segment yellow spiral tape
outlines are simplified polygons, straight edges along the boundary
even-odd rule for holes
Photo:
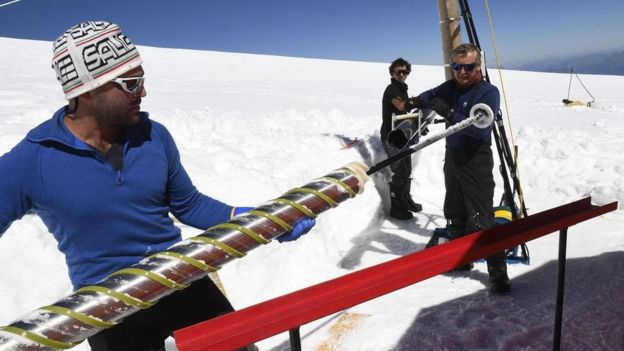
[[[126,304],[140,309],[145,309],[150,307],[154,305],[154,302],[146,302],[129,295],[112,290],[101,286],[91,285],[78,289],[75,293],[88,291],[91,292],[95,292],[107,295],[121,301]]]
[[[84,323],[91,326],[99,328],[108,328],[118,324],[104,321],[98,318],[93,317],[86,314],[69,309],[61,306],[52,305],[50,306],[45,306],[39,309],[43,310],[66,316]]]
[[[217,271],[217,269],[205,263],[204,262],[182,254],[170,251],[166,251],[162,252],[158,252],[151,256],[157,257],[161,257],[174,258],[187,263],[205,272],[213,272]]]
[[[285,230],[287,231],[291,231],[293,229],[289,224],[278,217],[266,212],[257,210],[253,210],[248,213],[255,215],[263,217],[268,219],[272,221],[277,224]]]
[[[67,349],[72,348],[78,345],[78,343],[67,343],[54,340],[50,339],[46,337],[17,327],[11,326],[1,327],[0,330],[1,330],[18,335],[42,345],[52,348],[59,349]]]
[[[340,180],[330,177],[324,177],[320,179],[324,180],[329,181],[336,184],[344,189],[349,194],[351,198],[355,197],[356,195],[355,191],[345,183]]]
[[[235,249],[215,239],[203,236],[198,236],[187,239],[188,240],[205,244],[209,244],[218,248],[224,251],[230,255],[239,258],[244,257],[246,253],[242,253]]]
[[[311,218],[316,218],[317,216],[310,210],[306,207],[295,202],[294,201],[282,198],[272,200],[277,203],[286,204],[291,206],[295,208],[306,215],[307,216]]]
[[[323,200],[332,207],[335,207],[339,205],[332,199],[328,196],[316,190],[308,188],[302,187],[300,188],[295,188],[288,191],[288,193],[301,192],[310,193],[322,199]]]
[[[224,228],[236,230],[243,233],[258,242],[258,243],[265,244],[269,243],[270,241],[248,228],[243,227],[239,225],[231,223],[222,223],[217,225],[210,228],[209,230],[213,229]]]
[[[181,284],[174,281],[168,278],[161,274],[149,271],[142,269],[129,267],[117,271],[108,276],[113,276],[123,274],[127,274],[147,277],[148,279],[152,280],[172,289],[177,290],[181,290],[187,288],[189,284]]]

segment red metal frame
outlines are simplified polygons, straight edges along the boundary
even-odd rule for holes
[[[555,208],[491,229],[474,233],[465,237],[425,250],[411,254],[300,290],[283,296],[176,331],[175,336],[177,346],[180,351],[232,350],[321,318],[453,269],[460,266],[503,250],[587,220],[617,209],[617,202],[601,206],[592,206],[590,197]]]

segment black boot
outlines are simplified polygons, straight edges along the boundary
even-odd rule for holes
[[[400,198],[401,195],[396,193],[390,192],[391,199],[391,203],[390,216],[394,218],[402,220],[413,219],[413,214],[408,210],[403,207],[403,203]]]
[[[436,228],[433,233],[428,243],[426,244],[425,249],[442,244],[443,243],[450,241],[446,228]]]
[[[487,263],[488,271],[490,279],[490,288],[492,292],[498,295],[502,295],[507,294],[511,291],[511,284],[507,272],[506,257],[504,251],[487,258]]]
[[[406,181],[396,181],[394,178],[390,185],[390,189],[391,203],[390,216],[397,219],[405,220],[413,218],[413,215],[409,210],[406,205],[407,205],[403,194],[405,190]]]
[[[406,199],[405,199],[407,202],[409,211],[415,212],[415,213],[423,211],[422,210],[422,205],[419,203],[415,203],[409,194],[406,194]]]
[[[450,240],[458,239],[466,235],[465,224],[465,218],[457,218],[455,219],[447,219],[447,226],[446,228],[447,234]],[[470,271],[474,268],[474,264],[472,262],[458,267],[453,270],[454,271],[461,272],[465,272]]]
[[[410,193],[411,191],[411,179],[412,178],[408,179],[405,185],[404,184],[403,200],[405,203],[405,208],[412,212],[421,212],[422,210],[422,205],[418,203],[415,203],[412,198]]]

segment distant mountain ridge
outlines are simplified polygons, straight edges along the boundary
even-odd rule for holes
[[[528,71],[551,72],[561,73],[570,72],[570,68],[573,67],[575,72],[579,73],[588,74],[619,75],[624,75],[624,49],[617,50],[603,53],[597,53],[563,58],[559,57],[549,57],[545,59],[522,65],[519,65],[509,68]]]

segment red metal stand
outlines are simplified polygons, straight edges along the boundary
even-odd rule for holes
[[[565,236],[568,227],[617,209],[617,201],[603,206],[592,206],[590,197],[555,208],[491,229],[474,233],[465,237],[425,250],[408,255],[334,279],[228,314],[176,331],[175,336],[179,351],[231,350],[288,330],[293,330],[302,325],[437,275],[503,250],[559,230],[563,232],[560,248],[560,264],[565,261]],[[563,289],[564,269],[560,267],[560,286],[558,290],[557,319],[561,320],[561,307],[563,300]],[[555,333],[560,335],[561,326]]]

